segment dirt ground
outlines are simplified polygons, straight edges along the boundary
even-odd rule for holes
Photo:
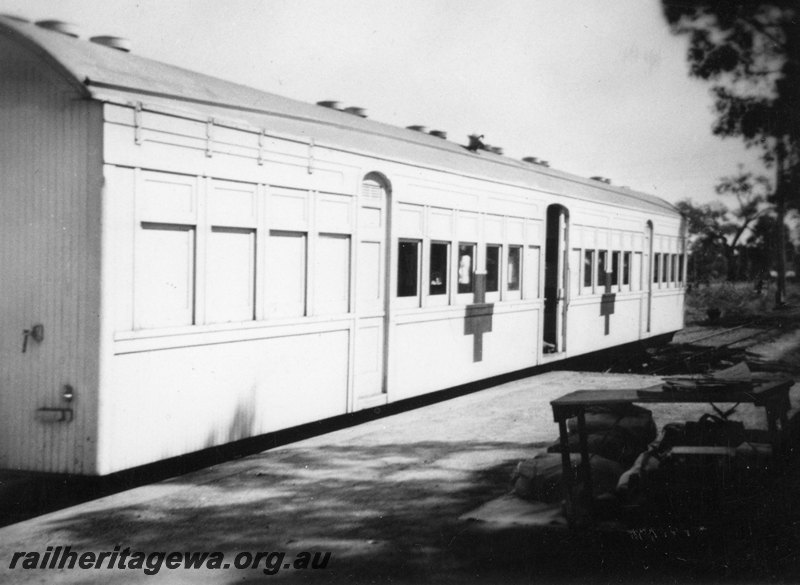
[[[553,371],[310,438],[162,482],[150,484],[0,529],[0,581],[12,583],[130,583],[138,581],[172,583],[260,583],[275,580],[285,583],[643,583],[800,583],[800,466],[796,455],[783,470],[767,476],[757,492],[744,495],[722,514],[680,526],[661,525],[655,530],[568,530],[561,527],[537,527],[460,519],[468,512],[508,494],[514,465],[547,445],[558,436],[548,401],[578,388],[648,387],[658,379],[640,374]],[[45,551],[48,546],[71,546],[73,550],[101,552],[129,547],[132,551],[220,551],[228,561],[240,552],[285,552],[289,560],[302,551],[333,553],[325,569],[287,570],[267,576],[262,569],[162,569],[154,576],[135,569],[12,569],[8,566],[16,551]],[[786,370],[800,378],[800,310],[775,314],[770,323],[783,325],[744,349],[733,346],[700,361],[709,366],[723,366],[745,357],[757,367]],[[658,423],[699,413],[659,406],[653,409]],[[710,330],[701,325],[689,328],[674,340],[678,347]],[[791,393],[795,408],[800,404],[800,385]],[[743,413],[749,422],[759,413]],[[687,346],[708,347],[708,342]]]

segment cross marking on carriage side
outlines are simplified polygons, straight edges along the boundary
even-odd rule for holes
[[[615,303],[616,293],[611,292],[611,274],[607,272],[605,275],[605,291],[601,297],[600,310],[600,316],[603,316],[605,320],[605,327],[604,334],[609,336],[610,330],[610,317],[615,311]]]
[[[485,274],[475,274],[474,303],[466,306],[465,316],[464,335],[473,335],[473,362],[478,362],[482,361],[483,355],[483,335],[492,331],[493,313],[493,303],[485,304]]]

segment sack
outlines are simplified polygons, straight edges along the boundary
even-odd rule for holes
[[[564,497],[562,460],[560,454],[540,453],[533,458],[519,462],[512,476],[512,492],[519,497],[549,503],[559,503]],[[615,493],[614,492],[623,469],[617,462],[595,455],[590,458],[591,476],[594,497]],[[572,467],[572,485],[578,488],[576,494],[582,489],[582,483],[579,479],[580,474],[578,468],[581,458],[579,454],[570,455]]]
[[[586,433],[601,433],[613,428],[620,428],[630,435],[637,453],[644,451],[650,443],[656,438],[657,428],[650,410],[633,404],[629,403],[611,406],[594,406],[586,409],[585,413]],[[577,433],[577,419],[569,419],[568,424],[569,433]]]
[[[640,441],[625,429],[620,427],[613,427],[604,431],[587,434],[587,444],[588,452],[619,463],[624,467],[629,467],[641,451]],[[578,434],[568,435],[568,449],[570,453],[579,453],[581,448]],[[560,441],[556,441],[546,449],[548,453],[559,453],[562,451]]]

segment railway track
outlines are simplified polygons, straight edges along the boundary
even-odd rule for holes
[[[671,344],[651,355],[651,360],[643,369],[642,373],[651,374],[678,373],[699,373],[708,369],[716,361],[727,358],[736,357],[743,358],[747,350],[761,342],[765,338],[782,330],[781,323],[770,325],[775,321],[767,318],[760,318],[732,327],[726,328],[684,340],[677,344]],[[719,343],[713,343],[707,346],[697,346],[701,342],[706,342],[714,338],[722,338]],[[743,331],[744,335],[738,335],[731,339],[725,339],[725,336],[737,331]],[[750,330],[757,327],[755,331]]]

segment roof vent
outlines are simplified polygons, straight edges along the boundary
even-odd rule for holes
[[[601,182],[607,184],[611,184],[611,179],[600,176],[592,176],[594,177],[590,177],[590,179],[596,181]]]
[[[353,106],[347,107],[342,110],[348,113],[354,115],[364,118],[368,117],[367,116],[365,108]]]
[[[438,130],[432,130],[428,133],[431,135],[439,138],[446,139],[447,135],[446,131]]]
[[[42,20],[35,23],[38,26],[42,28],[77,38],[79,37],[79,30],[77,26],[73,24],[58,20]]]
[[[503,155],[503,148],[498,146],[490,146],[489,149],[492,153],[500,155]]]
[[[102,35],[104,36],[95,36],[90,38],[91,42],[121,51],[126,52],[130,52],[131,48],[131,42],[127,39],[121,37]]]
[[[536,157],[528,156],[522,159],[523,162],[526,162],[531,164],[535,164],[540,166],[549,167],[549,162]]]
[[[337,110],[341,108],[339,108],[339,103],[338,101],[330,100],[325,100],[323,101],[319,101],[318,100],[317,105],[328,108]]]
[[[426,132],[426,127],[423,125],[411,125],[406,127],[407,129],[419,132]]]

